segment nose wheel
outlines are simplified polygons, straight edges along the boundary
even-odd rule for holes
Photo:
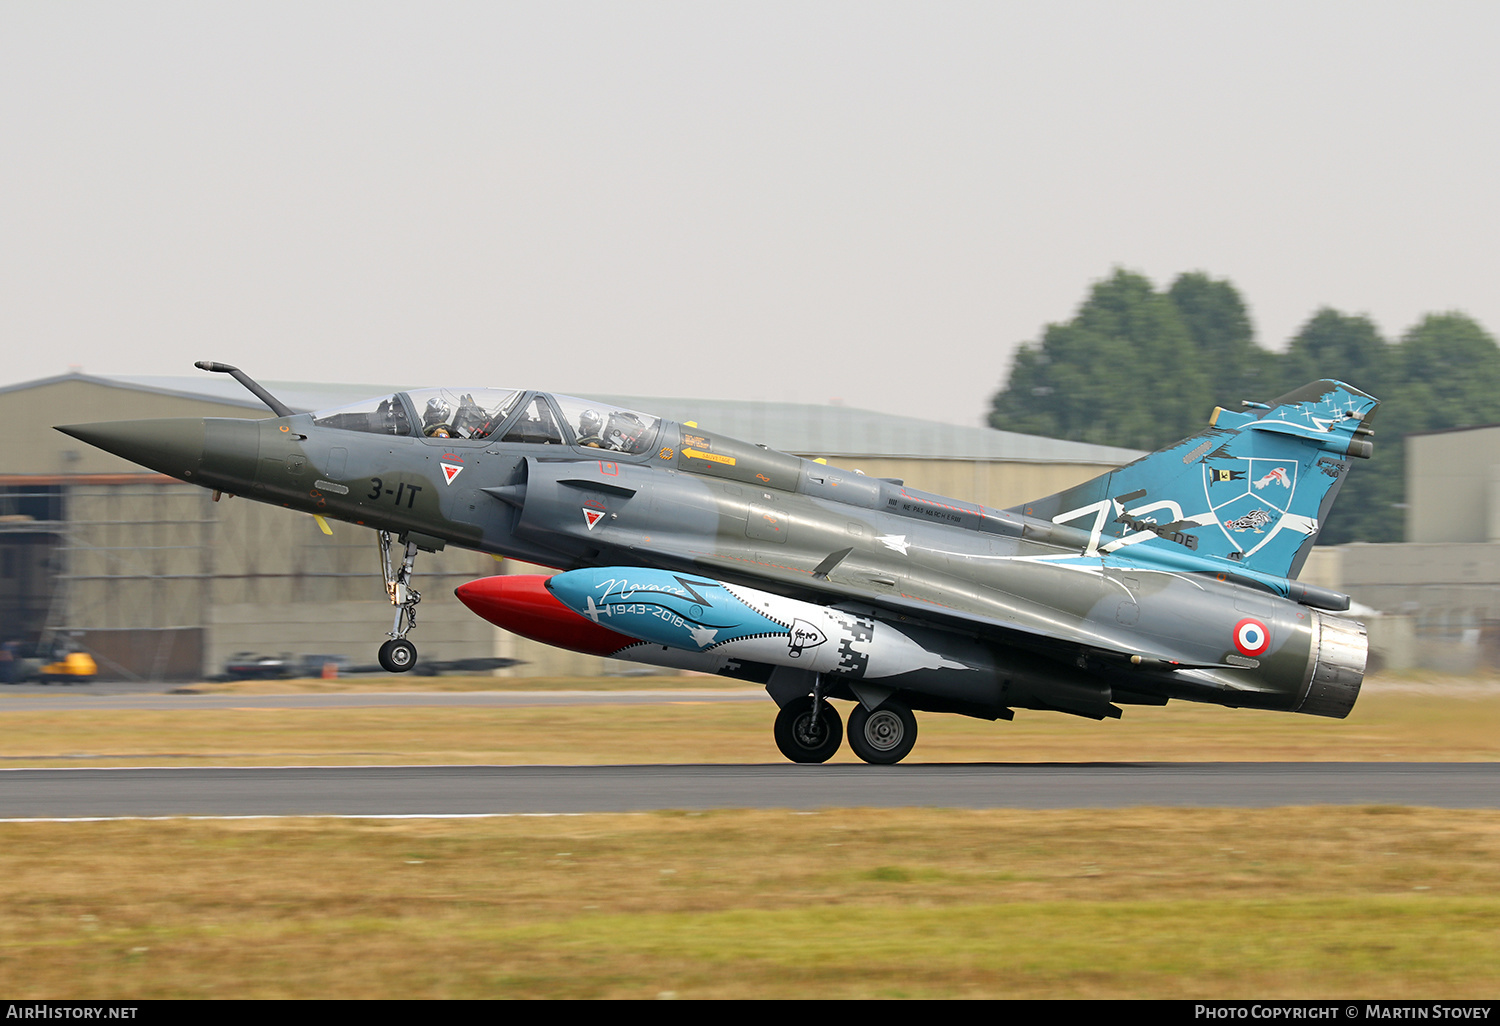
[[[421,599],[420,593],[410,586],[418,545],[413,541],[406,541],[403,558],[398,566],[393,563],[391,551],[392,540],[389,531],[377,531],[382,570],[388,595],[396,609],[389,641],[383,643],[378,652],[379,663],[387,672],[400,673],[410,670],[417,662],[417,648],[405,636],[416,627],[416,607]]]
[[[382,644],[378,652],[379,663],[387,672],[396,673],[406,672],[416,663],[417,651],[413,643],[404,639],[392,639]]]

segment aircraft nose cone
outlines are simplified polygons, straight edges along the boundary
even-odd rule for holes
[[[201,464],[204,452],[205,428],[203,419],[183,418],[109,422],[55,427],[59,431],[132,462],[174,477],[191,479]]]

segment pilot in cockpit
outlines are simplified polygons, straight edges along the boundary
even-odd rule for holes
[[[588,408],[580,416],[578,427],[578,446],[601,448],[606,447],[602,436],[603,420],[598,412]]]
[[[423,417],[423,433],[426,437],[443,438],[453,438],[453,432],[448,423],[451,411],[447,404],[440,398],[435,396],[428,401]]]

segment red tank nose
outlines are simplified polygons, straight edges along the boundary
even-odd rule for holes
[[[598,625],[561,604],[544,585],[548,577],[540,575],[513,575],[476,579],[455,588],[455,594],[465,605],[482,618],[508,631],[550,645],[590,655],[609,656],[627,646],[639,644],[636,640]]]

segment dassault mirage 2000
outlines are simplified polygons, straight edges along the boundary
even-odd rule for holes
[[[850,700],[849,745],[867,763],[898,763],[916,741],[915,709],[1009,720],[1017,708],[1058,711],[1096,719],[1121,716],[1121,704],[1165,705],[1171,698],[1344,718],[1357,700],[1368,643],[1362,625],[1324,611],[1347,610],[1349,597],[1295,580],[1354,458],[1371,456],[1369,420],[1378,400],[1339,381],[1319,380],[1267,404],[1246,401],[1240,413],[1217,408],[1200,434],[1058,494],[1003,511],[927,493],[634,411],[543,392],[489,388],[411,390],[309,415],[295,413],[235,367],[200,362],[204,370],[231,373],[273,409],[274,419],[145,420],[60,427],[72,436],[183,481],[375,529],[395,616],[379,659],[392,672],[412,667],[416,553],[456,545],[558,568],[556,576],[499,576],[461,584],[457,596],[480,616],[515,633],[572,650],[763,683],[779,708],[773,736],[793,762],[825,762],[842,744],[844,725],[830,699]]]

